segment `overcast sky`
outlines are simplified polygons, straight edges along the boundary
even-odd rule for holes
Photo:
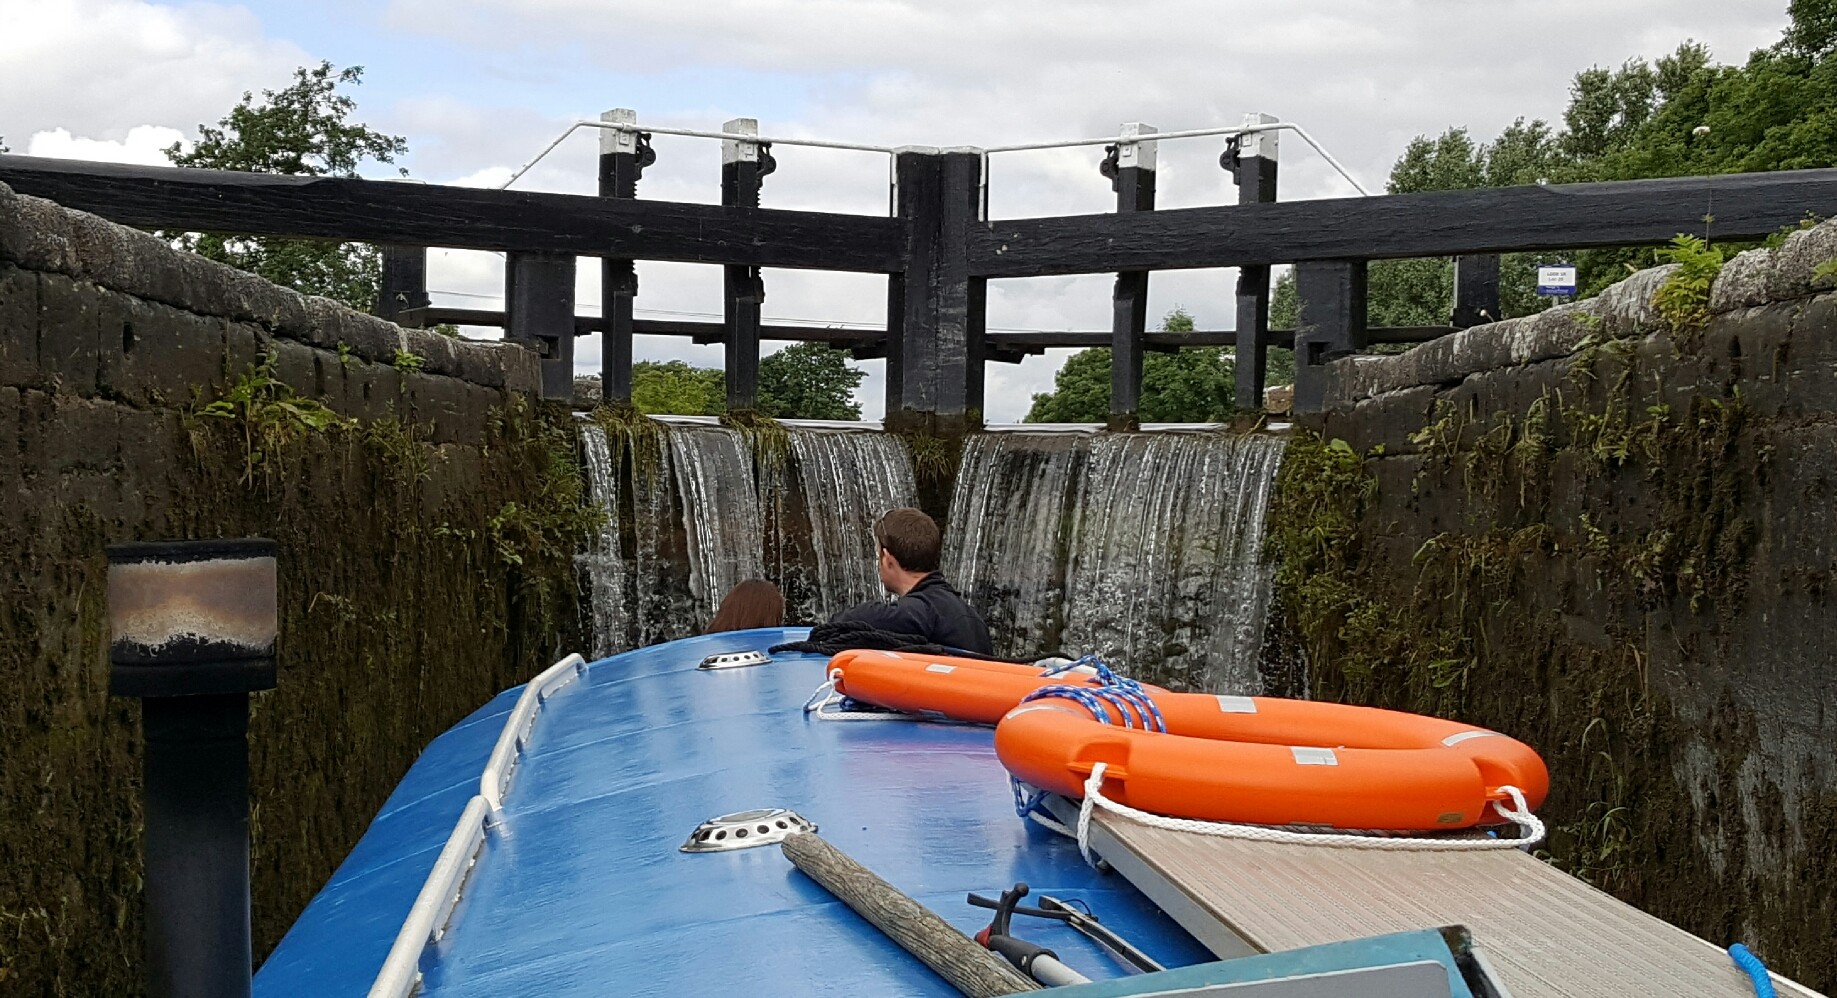
[[[284,87],[295,67],[323,60],[366,67],[357,97],[361,121],[409,139],[411,175],[435,183],[498,185],[573,121],[620,105],[638,110],[640,123],[716,130],[730,117],[757,117],[764,133],[894,145],[996,145],[1113,134],[1122,121],[1146,121],[1165,131],[1234,124],[1255,110],[1300,123],[1373,190],[1408,139],[1460,124],[1487,138],[1518,116],[1558,118],[1576,70],[1667,53],[1688,37],[1729,63],[1777,39],[1786,0],[1541,0],[1288,0],[1282,3],[1188,0],[798,0],[323,0],[313,3],[186,4],[115,0],[0,0],[0,134],[16,153],[163,164],[159,149],[222,117],[244,90]],[[996,155],[991,170],[991,213],[998,217],[1106,211],[1114,198],[1096,168],[1100,149]],[[764,206],[886,214],[888,168],[882,155],[778,147]],[[988,324],[1009,329],[1107,329],[1110,280],[1094,277],[994,282]],[[876,324],[884,321],[885,279],[767,270],[766,319]],[[639,195],[677,201],[718,202],[719,143],[661,136]],[[1226,203],[1236,194],[1216,161],[1222,142],[1203,138],[1163,144],[1158,203],[1164,207]],[[640,263],[639,315],[720,316],[719,268]],[[1150,284],[1151,317],[1184,305],[1205,329],[1231,327],[1231,271],[1158,274]],[[501,257],[436,250],[429,259],[436,303],[501,308]],[[1062,350],[1020,365],[988,365],[988,417],[1016,421],[1064,360]],[[516,185],[522,189],[593,193],[596,139],[580,132]],[[1281,185],[1283,199],[1346,196],[1354,191],[1298,140],[1283,139]],[[720,365],[720,349],[641,337],[636,355]],[[882,364],[871,361],[860,398],[869,418],[882,411]],[[582,310],[597,302],[597,267],[581,267]],[[598,336],[579,342],[582,371],[598,370]]]

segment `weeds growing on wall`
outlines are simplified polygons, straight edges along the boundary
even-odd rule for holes
[[[0,671],[13,709],[0,709],[0,741],[32,766],[0,768],[0,799],[10,803],[0,828],[0,994],[133,994],[142,985],[136,943],[142,937],[135,707],[106,694],[105,546],[143,539],[266,536],[281,545],[279,688],[251,700],[251,854],[255,956],[258,962],[333,871],[427,742],[501,691],[581,646],[574,556],[598,520],[584,505],[575,421],[567,411],[513,397],[479,432],[437,444],[405,395],[388,415],[359,424],[299,395],[264,358],[211,397],[178,412],[111,401],[21,393],[6,400],[49,432],[75,435],[104,422],[128,440],[108,466],[44,465],[13,494],[0,533],[11,575],[0,580],[19,596],[0,605]]]
[[[1663,261],[1676,264],[1676,268],[1653,296],[1652,305],[1666,321],[1674,334],[1683,334],[1701,329],[1708,321],[1710,291],[1724,261],[1722,247],[1710,245],[1705,239],[1690,235],[1680,235],[1659,255]]]
[[[1401,679],[1428,710],[1448,691],[1465,685],[1470,659],[1460,634],[1444,628],[1428,632],[1396,626],[1400,608],[1381,599],[1365,576],[1366,549],[1361,525],[1378,488],[1366,465],[1382,453],[1360,454],[1343,439],[1324,439],[1302,430],[1291,442],[1276,481],[1265,544],[1266,555],[1276,563],[1275,611],[1297,635],[1308,664],[1329,664],[1333,675],[1342,678],[1354,700],[1375,687]]]
[[[941,525],[945,524],[948,517],[951,495],[963,452],[965,437],[960,433],[946,435],[921,427],[893,431],[905,448],[912,468],[919,505]]]
[[[1647,338],[1615,338],[1597,330],[1570,359],[1493,373],[1438,392],[1400,454],[1361,453],[1345,441],[1299,432],[1291,441],[1272,501],[1267,546],[1277,564],[1278,639],[1305,652],[1312,696],[1462,718],[1525,739],[1545,755],[1553,775],[1546,857],[1574,874],[1702,933],[1729,933],[1734,892],[1688,888],[1714,880],[1707,872],[1684,878],[1657,865],[1659,855],[1686,855],[1696,833],[1676,824],[1693,806],[1664,759],[1688,736],[1654,687],[1654,634],[1671,656],[1693,656],[1674,642],[1716,642],[1744,618],[1759,530],[1752,518],[1772,457],[1761,424],[1721,359],[1739,352],[1703,324],[1716,251],[1680,240],[1676,270],[1663,295],[1667,329]],[[1374,415],[1328,416],[1324,430],[1369,430],[1393,411],[1372,407]],[[1731,771],[1708,776],[1726,794],[1739,780]]]
[[[279,455],[308,434],[320,434],[354,424],[315,399],[300,396],[290,385],[274,376],[274,355],[266,352],[257,363],[249,365],[221,399],[196,403],[192,413],[203,419],[223,419],[238,427],[242,437],[242,485],[254,485],[257,470],[268,475]]]
[[[663,425],[628,402],[605,402],[594,409],[590,417],[606,434],[609,447],[614,454],[630,453],[637,473],[654,478],[660,472],[663,435]]]
[[[571,421],[534,418],[530,401],[517,395],[495,414],[492,431],[500,446],[534,452],[544,467],[522,498],[506,502],[487,522],[487,533],[501,561],[507,566],[523,566],[539,561],[568,562],[586,546],[587,539],[604,523],[604,513],[586,499],[587,487],[578,456],[578,439]]]
[[[1813,273],[1814,282],[1820,287],[1825,288],[1837,287],[1837,259],[1833,259],[1822,262],[1815,267]]]
[[[278,455],[297,443],[303,436],[347,427],[353,424],[316,400],[302,397],[291,387],[275,377],[272,354],[264,354],[256,364],[251,364],[221,398],[196,404],[194,411],[197,416],[208,419],[229,421],[236,425],[242,438],[243,470],[241,481],[245,486],[253,486],[258,471],[268,472]]]
[[[790,448],[789,434],[781,422],[757,410],[742,409],[724,412],[719,418],[721,425],[736,430],[748,439],[755,463],[761,469],[782,468],[788,459]]]

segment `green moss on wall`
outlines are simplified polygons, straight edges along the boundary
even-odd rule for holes
[[[1774,599],[1804,600],[1806,591],[1778,589],[1790,570],[1754,562],[1777,477],[1773,454],[1795,425],[1759,415],[1744,396],[1739,329],[1696,328],[1674,336],[1593,341],[1568,360],[1494,372],[1443,390],[1410,421],[1404,406],[1337,413],[1292,439],[1271,505],[1268,548],[1278,565],[1271,656],[1301,661],[1312,696],[1462,718],[1524,739],[1544,754],[1553,775],[1546,859],[1716,943],[1745,939],[1779,968],[1816,987],[1837,983],[1837,961],[1819,944],[1834,928],[1831,916],[1804,913],[1831,908],[1833,884],[1810,871],[1830,868],[1831,814],[1784,800],[1798,785],[1755,783],[1758,718],[1733,700],[1684,708],[1666,689],[1717,690],[1718,675],[1768,669],[1766,605],[1755,605],[1753,588],[1764,580]],[[1361,453],[1338,436],[1409,441],[1392,452]],[[1668,686],[1653,675],[1656,660],[1690,678]],[[1816,494],[1821,471],[1797,470]]]
[[[328,878],[426,742],[493,696],[581,646],[573,556],[596,521],[582,506],[574,424],[566,411],[511,398],[480,439],[436,445],[425,427],[395,416],[359,425],[339,419],[271,434],[244,403],[277,404],[293,395],[271,382],[223,416],[155,410],[39,392],[0,391],[0,448],[21,455],[17,473],[0,472],[9,514],[0,520],[0,684],[0,743],[8,747],[0,775],[0,994],[139,994],[141,957],[138,706],[107,694],[104,547],[142,539],[267,536],[280,544],[279,689],[253,697],[251,728],[254,931],[259,961]]]

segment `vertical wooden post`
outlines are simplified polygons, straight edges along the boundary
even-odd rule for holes
[[[1461,329],[1496,321],[1502,317],[1500,299],[1500,257],[1495,254],[1482,255],[1457,256],[1455,260],[1455,300],[1451,324]]]
[[[385,244],[380,247],[381,271],[374,314],[381,318],[400,324],[411,324],[416,327],[424,325],[418,317],[402,322],[402,312],[429,307],[430,301],[426,286],[426,247]]]
[[[633,260],[602,258],[601,263],[601,305],[606,327],[602,342],[602,389],[605,402],[627,403],[631,400],[633,307],[638,284]],[[604,197],[633,200],[649,149],[636,131],[601,129],[598,171],[598,195]],[[619,108],[604,112],[600,120],[611,123],[636,124],[635,110]]]
[[[1112,385],[1109,429],[1132,430],[1139,428],[1139,409],[1147,313],[1148,272],[1142,271],[1118,273],[1113,290],[1112,355]],[[1155,127],[1133,121],[1122,125],[1122,141],[1108,149],[1102,172],[1111,177],[1118,213],[1153,210],[1155,193],[1156,143],[1151,139],[1133,141],[1135,136],[1155,133]]]
[[[971,278],[968,283],[966,327],[966,379],[965,400],[966,414],[979,424],[985,422],[985,385],[987,344],[986,307],[988,282],[986,278]]]
[[[897,214],[909,220],[906,271],[889,277],[887,426],[891,428],[946,433],[959,431],[965,422],[970,392],[969,359],[973,306],[966,248],[968,230],[977,217],[981,156],[975,151],[908,148],[896,152]]]
[[[575,257],[566,254],[508,253],[506,268],[506,339],[536,351],[542,357],[543,399],[572,400],[573,380],[575,281]]]
[[[753,409],[756,405],[759,356],[759,329],[764,290],[759,268],[750,266],[725,266],[724,273],[725,370],[726,404],[729,410]],[[763,177],[774,168],[769,152],[758,142],[740,138],[722,141],[722,205],[730,207],[759,208]],[[756,119],[742,118],[725,122],[722,131],[741,136],[755,136],[758,132]]]
[[[1366,344],[1366,266],[1363,260],[1304,261],[1296,264],[1296,288],[1301,308],[1295,339],[1297,374],[1294,410],[1297,414],[1323,411],[1326,399],[1326,364],[1363,348]]]
[[[1266,265],[1241,267],[1239,271],[1236,301],[1236,343],[1235,350],[1236,404],[1241,410],[1260,411],[1263,407],[1267,365],[1270,288],[1270,268]],[[1278,132],[1243,133],[1227,152],[1240,205],[1277,201]],[[1245,115],[1244,127],[1273,123],[1279,120],[1271,115],[1254,113]]]

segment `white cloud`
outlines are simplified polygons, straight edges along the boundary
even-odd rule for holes
[[[491,53],[568,52],[570,57],[633,73],[746,70],[793,81],[806,96],[783,121],[761,116],[764,132],[884,143],[995,144],[1111,133],[1123,120],[1145,120],[1166,129],[1235,123],[1244,111],[1263,110],[1303,123],[1371,188],[1381,187],[1390,163],[1410,137],[1462,123],[1487,136],[1520,115],[1556,117],[1577,69],[1666,53],[1688,36],[1704,40],[1726,61],[1777,38],[1782,12],[1701,0],[1475,6],[1450,0],[1314,0],[1268,5],[1192,0],[1145,0],[1124,8],[1108,2],[941,0],[752,0],[730,3],[623,5],[616,19],[591,0],[395,0],[389,11],[394,27]],[[1097,171],[1098,149],[996,155],[992,164],[991,214],[1004,217],[1107,211],[1113,197]],[[764,196],[766,206],[879,213],[886,205],[885,161],[872,156],[781,148]],[[990,292],[990,327],[1099,330],[1108,326],[1110,279],[1098,277],[996,282]],[[856,279],[770,271],[767,316],[880,322],[882,291],[846,285]],[[1232,202],[1236,191],[1217,163],[1219,140],[1163,144],[1159,203],[1167,207]],[[714,143],[658,137],[659,161],[640,186],[646,198],[713,202],[718,165]],[[1151,316],[1184,304],[1206,329],[1232,325],[1232,271],[1158,273],[1151,282]],[[455,123],[478,139],[454,147],[473,172],[492,135],[514,130],[524,145],[499,141],[492,164],[508,168],[567,124],[551,110],[540,128],[525,113],[483,114]],[[640,308],[719,312],[718,278],[714,269],[644,265]],[[1034,392],[1047,389],[1066,352],[1056,350],[1018,365],[988,365],[988,415],[994,419],[1019,419]],[[574,137],[518,186],[585,193],[593,190],[591,137]],[[1346,196],[1351,189],[1298,140],[1283,141],[1283,197]],[[640,121],[710,128],[726,117],[758,112],[747,90],[694,119],[639,107]]]
[[[26,145],[25,154],[35,156],[147,165],[171,165],[163,151],[185,138],[177,129],[152,125],[142,125],[130,128],[122,139],[97,139],[72,135],[70,131],[62,127],[33,134]]]
[[[1264,110],[1304,124],[1372,188],[1410,137],[1464,124],[1488,136],[1518,116],[1558,116],[1576,70],[1663,54],[1693,36],[1730,62],[1775,39],[1784,23],[1783,0],[1761,5],[1685,0],[1478,5],[1464,0],[1292,0],[1284,4],[1175,0],[773,0],[618,5],[615,17],[602,0],[393,0],[367,25],[423,59],[392,75],[378,57],[359,96],[366,121],[409,138],[414,176],[434,182],[495,187],[573,121],[596,90],[638,107],[641,122],[709,128],[732,116],[757,115],[765,132],[886,144],[989,145],[1110,133],[1124,120],[1145,120],[1166,129],[1235,123],[1245,111]],[[268,37],[257,16],[238,6],[162,5],[138,0],[0,1],[0,134],[85,156],[133,156],[149,147],[152,126],[182,131],[220,117],[244,90],[282,85],[292,67],[315,60],[291,40]],[[1000,154],[992,160],[991,212],[1004,217],[1108,211],[1113,195],[1096,170],[1099,149]],[[889,196],[884,156],[780,146],[763,201],[769,207],[884,214]],[[992,328],[1107,329],[1109,277],[995,282],[989,296]],[[883,322],[884,278],[767,271],[767,318]],[[719,145],[703,140],[657,136],[658,161],[639,186],[643,198],[709,203],[718,200]],[[1217,163],[1220,140],[1163,143],[1158,197],[1163,208],[1235,201],[1235,190]],[[719,269],[649,262],[640,266],[640,313],[720,313]],[[1205,329],[1232,324],[1231,271],[1157,273],[1149,286],[1152,318],[1183,304]],[[435,251],[429,284],[452,304],[501,309],[502,258]],[[1058,350],[1018,365],[988,365],[988,415],[1017,419],[1064,359]],[[520,189],[593,193],[595,140],[579,133],[516,185]],[[1350,189],[1296,139],[1283,140],[1283,198],[1344,196]],[[719,364],[720,350],[677,339],[643,339],[637,355]],[[597,303],[597,267],[581,267],[580,304]],[[878,364],[861,395],[869,413],[880,411]],[[481,99],[478,78],[515,82]],[[580,343],[582,366],[597,365],[597,341]]]
[[[292,69],[309,59],[294,43],[265,37],[259,20],[245,8],[199,4],[164,6],[139,0],[0,0],[0,133],[19,137],[63,128],[76,135],[122,142],[139,123],[175,128],[193,136],[198,122],[214,122],[246,91],[283,85]]]

